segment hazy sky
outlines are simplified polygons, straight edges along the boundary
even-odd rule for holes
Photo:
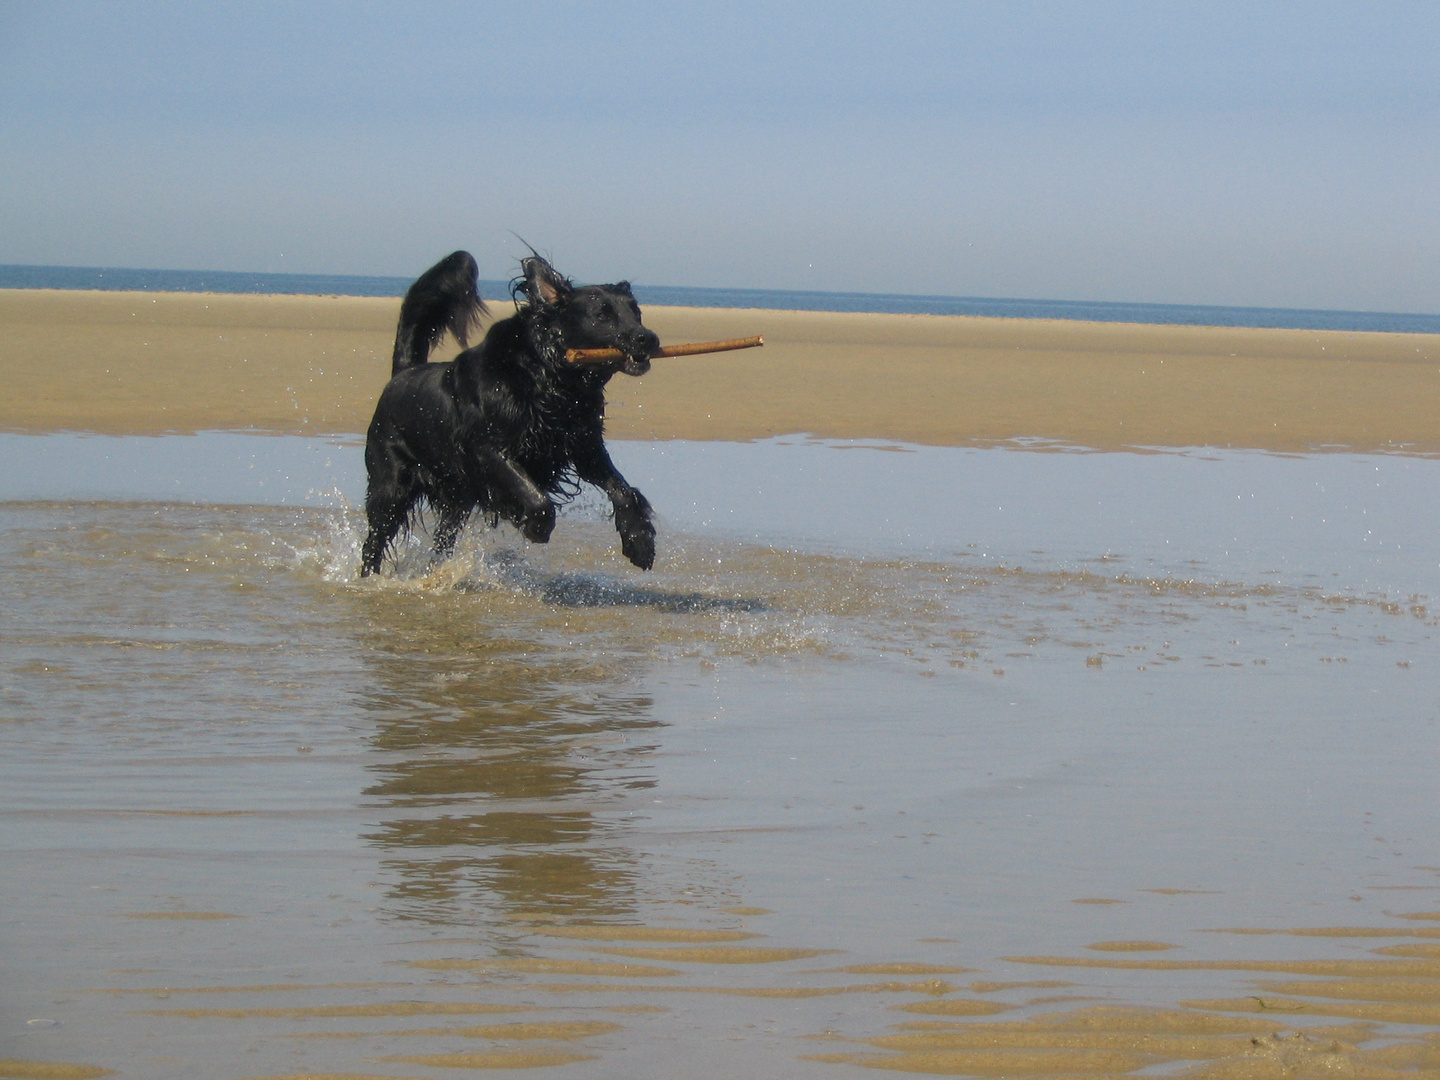
[[[575,278],[664,284],[1440,312],[1440,5],[1433,3],[843,3],[325,3],[79,3],[0,0],[0,262],[413,275],[456,246],[473,250],[486,277],[509,278],[527,239]]]

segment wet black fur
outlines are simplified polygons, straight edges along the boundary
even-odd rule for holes
[[[362,549],[362,576],[377,572],[395,536],[408,526],[423,500],[439,513],[433,544],[437,560],[449,553],[470,514],[476,509],[514,524],[531,542],[546,543],[555,525],[556,503],[574,495],[580,481],[600,487],[610,499],[623,553],[642,570],[653,566],[655,533],[648,501],[616,471],[603,442],[604,387],[617,371],[639,376],[647,370],[660,341],[645,325],[628,283],[576,287],[537,255],[522,260],[520,277],[512,284],[517,313],[492,325],[481,343],[446,363],[428,363],[429,353],[449,331],[464,345],[485,308],[477,293],[477,265],[467,252],[455,252],[418,278],[401,307],[390,380],[380,398],[366,440],[368,534]],[[625,359],[604,363],[569,363],[564,355],[567,348],[620,348]]]

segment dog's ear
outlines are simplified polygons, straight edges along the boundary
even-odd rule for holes
[[[523,280],[521,287],[531,303],[540,306],[554,306],[563,302],[571,293],[571,286],[568,280],[557,272],[547,261],[538,256],[532,256],[523,260],[521,265]]]

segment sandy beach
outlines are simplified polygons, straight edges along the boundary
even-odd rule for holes
[[[619,377],[611,383],[608,430],[621,439],[747,440],[792,433],[955,446],[1035,439],[1085,447],[1216,446],[1291,452],[1335,449],[1440,454],[1440,335],[1161,326],[961,317],[652,307],[644,315],[666,344],[764,334],[764,350],[662,360],[640,381]],[[0,430],[154,434],[223,429],[325,435],[363,432],[387,373],[398,299],[4,290],[0,292]],[[506,315],[509,303],[495,303],[493,314]]]

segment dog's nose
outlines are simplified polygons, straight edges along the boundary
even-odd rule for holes
[[[635,358],[649,358],[660,349],[660,343],[657,335],[647,329],[633,335],[623,351]]]

